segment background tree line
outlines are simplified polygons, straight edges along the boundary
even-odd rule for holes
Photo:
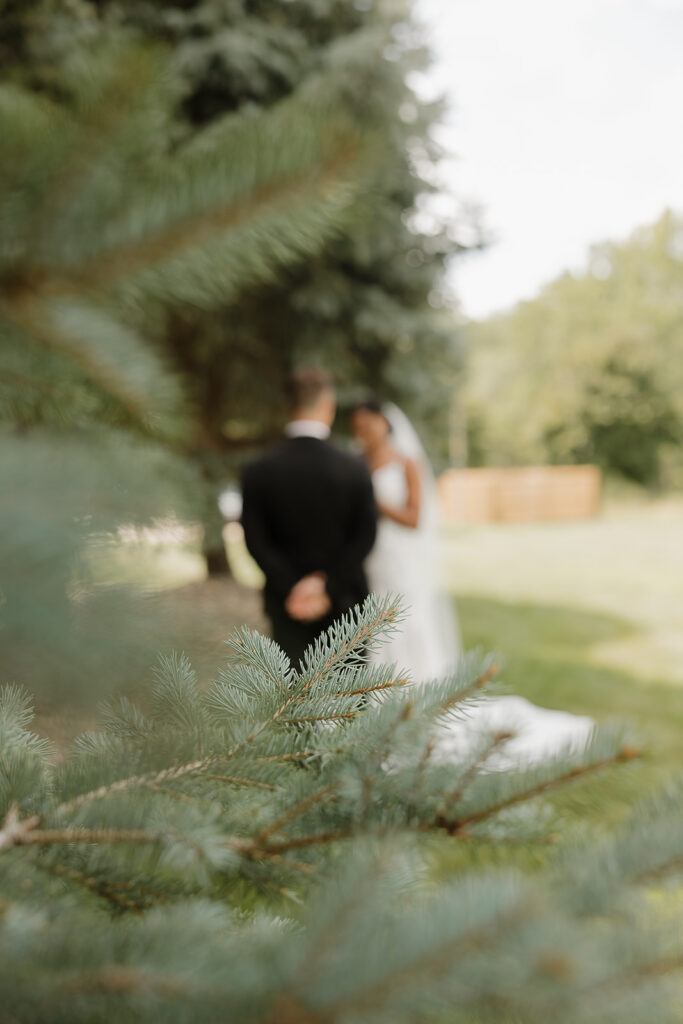
[[[497,465],[596,462],[608,471],[648,486],[680,486],[683,480],[683,217],[667,210],[655,224],[638,229],[626,242],[609,242],[593,247],[586,270],[579,274],[566,273],[546,287],[538,297],[468,329],[469,353],[465,387],[471,464]]]

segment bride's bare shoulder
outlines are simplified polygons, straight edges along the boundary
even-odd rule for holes
[[[408,456],[399,453],[398,458],[407,474],[418,474],[418,464],[416,460]]]

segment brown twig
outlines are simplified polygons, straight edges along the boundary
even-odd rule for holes
[[[151,782],[147,784],[146,788],[159,793],[170,796],[183,802],[196,803],[200,803],[202,802],[201,798],[191,796],[182,792],[165,787],[160,786]]]
[[[37,858],[33,862],[36,866],[58,877],[64,877],[87,888],[95,894],[107,900],[119,909],[132,910],[143,910],[149,908],[156,902],[167,902],[170,897],[168,892],[163,892],[138,882],[118,880],[114,882],[109,882],[89,876],[78,869],[61,864],[51,863],[42,858]],[[122,893],[132,893],[137,895],[126,898]]]
[[[499,671],[500,665],[493,664],[483,672],[468,686],[457,694],[447,700],[443,705],[441,709],[442,713],[447,711],[476,692],[484,687]]]
[[[8,809],[6,816],[0,829],[0,851],[17,845],[20,839],[33,829],[38,827],[40,820],[38,816],[34,815],[24,819],[21,819],[16,805],[12,804]]]
[[[283,719],[284,724],[290,725],[317,722],[336,721],[355,718],[359,714],[359,710],[349,712],[341,713],[332,713],[328,715],[310,716],[305,716],[294,718]]]
[[[630,760],[636,755],[628,748],[624,748],[613,757],[582,766],[577,766],[561,775],[537,784],[530,789],[510,796],[495,804],[465,816],[455,821],[450,821],[442,816],[438,817],[435,823],[436,827],[444,829],[452,836],[458,835],[467,828],[480,822],[510,807],[534,798],[560,786],[592,773],[615,765],[626,760]]]
[[[133,889],[132,884],[123,883],[117,887],[87,875],[82,871],[60,864],[51,864],[42,860],[35,860],[34,863],[39,867],[58,877],[62,877],[84,886],[96,895],[100,896],[114,905],[117,909],[128,910],[139,909],[140,904],[133,900],[126,898],[116,891],[116,888],[127,889]]]
[[[334,842],[345,840],[352,836],[354,832],[337,830],[335,831],[288,839],[280,842],[269,842],[261,846],[257,845],[254,840],[230,840],[230,846],[247,856],[257,859],[280,855],[298,849],[303,849],[318,845],[324,845]]]
[[[470,784],[478,773],[485,765],[494,752],[507,741],[515,735],[511,732],[501,732],[492,735],[488,745],[463,774],[458,784],[451,792],[444,795],[443,802],[444,808],[452,807],[460,801]]]
[[[258,763],[283,763],[294,762],[309,759],[318,755],[316,751],[304,751],[300,752],[290,753],[257,758]],[[343,749],[341,748],[334,753],[344,753]]]
[[[35,828],[17,835],[11,845],[18,846],[50,845],[80,843],[88,844],[105,843],[141,843],[156,844],[160,842],[161,838],[160,834],[139,830],[97,829],[51,829],[43,830]]]
[[[338,699],[344,697],[360,696],[376,692],[380,692],[386,690],[407,685],[409,682],[408,676],[403,678],[382,683],[374,686],[362,687],[352,690],[342,691],[330,695],[329,699]],[[302,695],[297,699],[305,701],[306,697]]]
[[[128,842],[143,843],[158,843],[161,839],[160,833],[154,833],[142,830],[92,829],[81,828],[73,829],[39,829],[40,819],[36,814],[21,820],[16,805],[11,805],[0,830],[0,850],[7,849],[17,846],[41,846],[77,843],[124,843]]]
[[[254,780],[222,775],[202,773],[201,778],[224,782],[241,786],[262,788],[274,792],[278,792],[278,787],[270,784]]]
[[[276,833],[285,825],[313,806],[323,801],[326,797],[339,788],[339,783],[333,783],[308,796],[287,811],[273,823],[260,832],[254,841],[257,844],[261,844],[271,836]]]

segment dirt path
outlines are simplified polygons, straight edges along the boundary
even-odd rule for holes
[[[203,688],[210,684],[219,668],[225,664],[227,652],[225,642],[236,628],[243,625],[267,633],[267,622],[262,613],[260,592],[229,578],[217,578],[192,582],[139,599],[140,631],[150,635],[149,649],[144,656],[144,670],[125,691],[128,696],[143,702],[151,682],[153,665],[159,652],[182,651],[188,656],[197,673],[199,684]],[[54,741],[60,751],[65,750],[79,733],[97,726],[96,704],[98,697],[96,693],[89,707],[63,705],[51,707],[44,701],[38,702],[35,727],[38,732]]]

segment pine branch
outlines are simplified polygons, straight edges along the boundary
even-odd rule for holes
[[[79,337],[78,327],[64,306],[61,312],[68,314],[62,328],[59,322],[60,310],[33,290],[14,295],[2,304],[2,314],[20,330],[66,359],[107,396],[113,397],[141,431],[155,438],[161,431],[172,439],[187,429],[187,412],[183,405],[180,388],[163,364],[132,330],[106,317],[102,310],[81,308],[85,313],[97,321],[94,330]]]
[[[344,690],[329,695],[331,699],[335,699],[358,696],[365,696],[374,693],[382,692],[401,687],[407,686],[411,683],[408,675],[398,679],[349,690]],[[307,700],[306,695],[301,695],[298,699],[302,701]]]
[[[88,829],[84,828],[46,829],[39,829],[40,820],[36,815],[21,820],[15,807],[11,807],[0,830],[0,851],[19,846],[45,846],[78,843],[94,844],[131,843],[145,843],[158,844],[161,840],[161,834],[140,830]]]
[[[352,613],[329,630],[327,636],[317,641],[312,654],[307,656],[307,666],[299,676],[305,683],[302,693],[306,693],[325,678],[354,657],[362,657],[368,645],[386,635],[387,629],[395,626],[401,615],[400,603],[396,600],[389,598],[378,605],[376,616],[369,621],[364,621],[363,613],[354,618]],[[341,643],[335,643],[337,632],[348,634]],[[369,598],[364,606],[363,612],[371,606]],[[316,668],[316,661],[324,659],[322,665]]]
[[[333,712],[327,715],[307,716],[282,719],[283,724],[292,725],[321,722],[330,722],[332,723],[355,718],[361,709],[349,712]]]
[[[375,640],[385,634],[389,626],[394,623],[398,614],[398,606],[391,598],[378,602],[369,597],[360,611],[350,614],[331,627],[323,638],[317,641],[312,654],[308,654],[309,666],[296,676],[286,699],[249,734],[244,741],[237,744],[230,752],[230,757],[252,744],[269,728],[278,723],[287,724],[295,721],[304,722],[303,718],[288,720],[284,714],[323,681],[333,669],[340,670],[349,659],[360,655],[371,640]],[[354,713],[347,715],[334,714],[333,718],[355,717]],[[324,659],[322,666],[315,668],[316,660]],[[337,641],[338,634],[344,638],[342,642]],[[312,722],[324,718],[312,718]],[[325,655],[331,647],[332,653]]]
[[[367,819],[371,806],[371,797],[375,781],[382,768],[383,763],[390,754],[390,743],[403,723],[411,717],[413,710],[411,702],[406,702],[402,708],[399,706],[399,714],[395,715],[389,726],[378,739],[369,759],[366,763],[362,778],[363,796],[361,815],[362,822]]]
[[[207,774],[203,774],[200,778],[224,782],[234,785],[249,787],[254,787],[264,789],[271,792],[277,792],[279,787],[255,780],[223,775]]]
[[[51,863],[41,859],[34,859],[33,863],[37,867],[57,877],[62,878],[81,886],[110,903],[118,910],[129,911],[136,911],[152,907],[155,903],[164,901],[166,894],[158,890],[146,890],[147,900],[141,900],[123,896],[124,892],[140,892],[144,887],[128,882],[122,882],[114,883],[90,876],[84,872],[72,867],[57,863]]]
[[[23,820],[21,820],[16,805],[11,805],[0,830],[0,851],[10,848],[15,845],[19,845],[21,839],[33,829],[37,828],[40,819],[35,815]]]
[[[301,837],[294,837],[278,842],[268,842],[261,845],[254,840],[236,840],[232,842],[233,847],[247,856],[257,859],[284,854],[294,850],[298,850],[318,846],[323,846],[338,842],[347,840],[355,834],[353,831],[340,829]]]
[[[434,738],[430,738],[425,745],[423,752],[419,760],[415,775],[411,799],[414,803],[419,796],[421,790],[423,786],[425,775],[427,771],[430,760],[436,748],[436,742]]]
[[[77,998],[91,995],[100,996],[129,997],[139,994],[152,993],[158,998],[162,997],[173,1000],[187,996],[187,989],[177,976],[143,967],[139,968],[128,966],[124,967],[108,967],[98,970],[72,972],[69,976],[59,980],[55,986],[55,997],[60,998],[72,997]]]
[[[654,959],[648,963],[633,966],[617,979],[612,979],[610,987],[621,989],[623,985],[632,986],[635,979],[647,979],[653,977],[661,977],[666,975],[683,971],[683,953]]]
[[[441,713],[446,713],[450,711],[457,705],[469,699],[484,688],[500,671],[500,667],[498,663],[494,663],[489,666],[473,680],[473,682],[464,689],[445,701],[440,710]]]
[[[87,102],[81,106],[77,123],[72,123],[67,127],[77,127],[63,163],[58,169],[51,187],[35,210],[26,230],[27,237],[36,240],[37,249],[67,210],[69,205],[89,183],[105,155],[115,151],[119,138],[130,124],[132,114],[147,102],[147,95],[152,88],[159,86],[160,63],[147,51],[140,48],[130,50],[122,57],[114,53],[105,56],[105,69],[91,65],[87,91],[95,93],[94,103],[88,95]],[[51,111],[53,120],[61,113],[57,108]]]
[[[29,831],[15,839],[15,845],[38,845],[42,846],[73,843],[96,844],[131,843],[138,844],[158,844],[161,840],[161,834],[138,830],[94,829],[67,829],[37,830]]]
[[[226,643],[236,660],[264,677],[274,689],[278,689],[285,694],[289,692],[293,674],[289,660],[271,639],[242,627]]]
[[[528,789],[511,795],[505,799],[453,821],[440,812],[433,820],[424,821],[417,826],[418,831],[445,831],[454,838],[469,839],[468,829],[491,818],[515,805],[532,800],[543,794],[589,775],[632,759],[635,755],[631,748],[624,747],[613,756],[588,765],[576,766],[559,775],[536,784]],[[240,842],[240,848],[250,856],[269,856],[274,853],[280,855],[293,850],[314,847],[351,839],[356,833],[354,827],[301,836],[295,836],[276,842],[269,841],[268,837],[271,833]],[[378,838],[393,834],[398,835],[402,831],[409,832],[414,830],[408,825],[401,827],[376,827],[373,831]],[[296,814],[307,806],[305,800],[293,810]],[[324,795],[325,791],[321,790],[318,795]],[[284,817],[289,820],[289,811]]]
[[[180,791],[165,787],[159,786],[153,783],[149,783],[146,788],[152,791],[171,796],[173,798],[186,803],[197,804],[202,802],[200,798],[194,797]]]
[[[192,764],[182,791],[152,791],[123,800],[106,800],[82,821],[52,829],[42,825],[53,809],[21,819],[14,806],[0,829],[0,846],[15,852],[5,863],[19,879],[23,857],[46,858],[42,868],[69,882],[105,901],[120,915],[134,915],[173,898],[173,862],[187,896],[188,864],[196,865],[191,891],[221,899],[231,873],[263,900],[267,892],[299,901],[319,872],[325,849],[343,841],[356,861],[337,897],[327,895],[331,884],[316,886],[321,907],[291,934],[283,961],[281,930],[264,942],[262,918],[250,937],[243,921],[205,936],[212,951],[207,974],[196,973],[202,992],[211,994],[216,961],[235,964],[235,974],[225,980],[225,1018],[239,1005],[246,1021],[277,1020],[285,1008],[295,1022],[311,1014],[330,1024],[352,1016],[404,1021],[429,997],[429,1005],[446,1010],[450,1004],[503,1018],[515,1013],[540,1024],[562,993],[567,971],[578,972],[567,993],[581,1001],[589,990],[572,949],[599,936],[608,948],[595,988],[595,999],[627,968],[602,906],[590,917],[564,893],[554,900],[537,879],[532,886],[513,876],[494,874],[430,896],[418,890],[411,898],[391,900],[385,874],[390,853],[401,855],[405,839],[447,829],[457,840],[467,840],[469,827],[562,784],[636,755],[624,744],[606,757],[605,742],[614,750],[614,737],[593,741],[580,764],[557,763],[501,782],[514,787],[487,799],[489,777],[480,771],[507,735],[497,733],[461,770],[460,779],[440,798],[449,806],[467,796],[473,808],[452,821],[434,810],[445,769],[428,766],[434,719],[445,703],[441,690],[433,702],[418,687],[408,699],[399,686],[374,705],[329,743],[327,734],[300,751],[269,745],[297,742],[298,730],[282,731],[284,703],[293,709],[306,686],[324,702],[356,687],[339,685],[346,669],[326,680],[317,673],[330,658],[323,644],[319,662],[293,680],[285,699],[275,672],[264,695],[254,686],[250,722],[265,711],[272,730],[259,745],[240,743],[233,774],[206,771],[207,760],[226,756],[213,750]],[[75,779],[87,776],[88,758],[109,757],[116,766],[145,751],[152,760],[191,738],[199,746],[224,736],[222,724],[216,735],[188,663],[169,662],[151,719],[143,719],[133,706],[123,707],[121,721],[136,723],[128,732],[110,710],[113,734],[84,745]],[[82,968],[77,949],[67,975],[78,978],[80,997],[83,977],[100,978],[130,962],[136,945],[111,946],[108,931],[101,951]],[[634,991],[677,968],[678,952],[671,946],[639,956]],[[10,692],[3,706],[17,743],[27,742],[30,713],[26,701]],[[140,966],[174,962],[164,952],[174,940],[159,923],[159,949],[141,932]],[[484,674],[471,661],[463,673],[443,684],[454,697],[471,690]],[[407,799],[416,772],[425,774],[429,793],[423,807]],[[282,766],[277,786],[249,775],[260,766]],[[277,981],[264,990],[260,974],[242,969],[257,957]],[[203,782],[215,783],[222,810],[201,798]],[[294,766],[315,755],[321,758],[320,773],[298,771]],[[259,679],[278,663],[277,652],[265,649]],[[372,602],[365,611],[365,628],[381,617],[382,609]],[[359,665],[357,679],[377,685],[377,674]],[[335,963],[348,965],[349,981],[338,987]],[[163,832],[135,826],[150,819],[150,807]],[[63,966],[47,996],[54,999],[62,990]],[[362,632],[362,621],[345,625],[346,640]],[[107,798],[121,782],[130,787],[131,779],[118,779],[103,788]],[[619,866],[634,881],[630,852]],[[511,970],[520,980],[509,994],[505,978]],[[492,977],[482,979],[478,964],[491,962]],[[189,763],[159,769],[156,774],[188,769]],[[660,810],[666,816],[676,805],[673,795]],[[364,839],[369,845],[362,858],[354,851]],[[294,890],[281,883],[287,875],[298,882]],[[225,952],[225,935],[235,944]],[[675,856],[675,840],[666,853]]]
[[[295,763],[303,760],[307,760],[319,756],[319,751],[301,751],[303,752],[288,753],[279,755],[275,755],[267,757],[260,757],[256,759],[258,763],[267,764],[282,763],[280,764]],[[342,753],[343,751],[340,747],[335,753]]]
[[[568,784],[580,778],[599,772],[615,765],[633,760],[638,755],[631,747],[624,747],[613,756],[587,765],[574,766],[566,772],[537,784],[524,791],[512,795],[498,802],[455,820],[449,820],[440,814],[435,823],[436,827],[444,829],[452,836],[464,835],[467,829],[515,805],[532,800],[539,796]]]
[[[276,854],[270,854],[268,857],[269,864],[281,866],[286,870],[294,870],[300,874],[305,875],[309,878],[316,873],[316,867],[311,863],[300,861],[296,861],[288,856],[280,856]]]
[[[487,763],[496,751],[513,737],[515,733],[507,732],[500,732],[492,735],[483,751],[473,761],[462,775],[461,779],[455,789],[444,795],[443,804],[446,809],[455,805],[461,800],[469,786],[478,774],[483,770]]]
[[[138,310],[145,301],[186,302],[210,308],[233,297],[240,286],[270,277],[277,266],[317,250],[327,236],[341,227],[370,163],[369,143],[348,120],[306,97],[291,97],[259,117],[231,116],[170,156],[156,151],[148,131],[150,94],[156,104],[155,131],[165,111],[155,60],[139,50],[107,57],[102,67],[91,66],[90,90],[98,99],[69,114],[60,108],[56,130],[37,130],[47,118],[39,103],[15,89],[0,95],[0,115],[17,138],[18,181],[9,180],[10,213],[2,249],[11,256],[0,277],[0,291],[8,321],[71,363],[107,397],[113,398],[137,428],[184,450],[192,423],[179,383],[153,354],[153,349],[118,318],[126,307]],[[33,131],[21,127],[23,108],[28,105]],[[110,317],[102,306],[105,298],[118,312]]]
[[[397,613],[397,605],[391,600],[378,603],[369,598],[363,609],[356,617],[351,616],[329,631],[332,636],[338,628],[349,634],[337,654],[330,654],[322,667],[307,678],[305,673],[301,674],[285,700],[250,732],[246,738],[224,751],[195,759],[182,765],[169,766],[159,770],[132,776],[105,784],[62,803],[50,811],[51,815],[60,817],[99,799],[152,784],[159,785],[193,775],[201,774],[214,765],[231,759],[251,746],[268,729],[279,723],[286,723],[285,714],[303,695],[311,691],[331,669],[363,649],[369,639],[379,637],[389,624],[394,623]]]
[[[348,1014],[371,1012],[390,994],[393,998],[398,990],[424,983],[448,971],[452,964],[463,957],[489,948],[503,936],[512,933],[516,927],[528,922],[534,907],[525,895],[516,905],[499,914],[495,920],[482,926],[476,926],[444,943],[437,943],[436,948],[428,950],[411,962],[402,964],[366,988],[362,988],[348,1000],[338,1002],[326,1007],[329,1020],[343,1019]]]
[[[650,867],[634,875],[633,880],[636,884],[647,884],[657,882],[673,874],[683,871],[683,855],[674,855],[663,863]]]
[[[287,811],[273,823],[261,831],[255,838],[254,843],[260,845],[283,828],[287,824],[316,804],[324,800],[339,789],[339,783],[332,783],[305,798]]]
[[[313,173],[308,169],[289,181],[264,185],[237,203],[232,201],[225,205],[210,208],[200,217],[195,215],[169,227],[155,236],[128,243],[101,255],[92,266],[86,265],[70,274],[53,275],[44,289],[44,294],[51,299],[83,294],[92,291],[111,291],[140,274],[194,250],[205,249],[228,234],[251,225],[259,219],[310,201],[315,194],[323,196],[351,172],[358,158],[359,144],[357,139],[348,139]]]
[[[94,801],[134,789],[176,780],[191,775],[200,773],[213,764],[227,759],[232,755],[230,750],[223,754],[200,758],[182,765],[165,768],[158,771],[128,777],[103,785],[63,802],[50,811],[50,815],[61,816],[70,813]]]

